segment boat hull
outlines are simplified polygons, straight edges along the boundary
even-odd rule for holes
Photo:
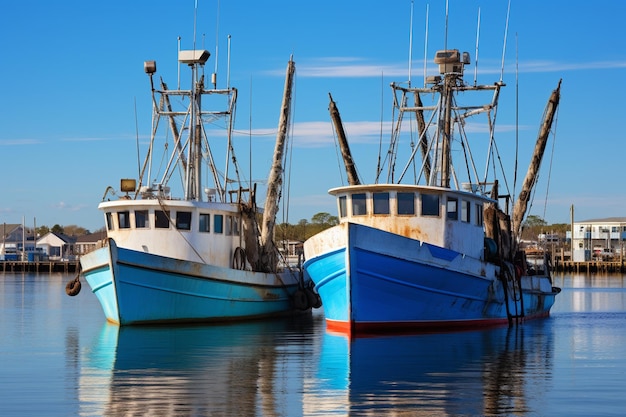
[[[108,321],[122,325],[150,323],[199,322],[244,320],[300,313],[308,310],[294,303],[293,296],[302,286],[297,273],[265,273],[237,270],[170,258],[118,247],[111,238],[108,246],[81,257],[82,274],[99,300]]]
[[[522,277],[522,297],[511,295],[520,287],[504,284],[498,277],[498,269],[495,265],[465,256],[460,253],[362,225],[346,222],[315,236],[305,243],[305,270],[315,284],[315,288],[321,297],[328,329],[351,333],[391,331],[407,329],[442,330],[458,328],[474,328],[508,323],[511,318],[530,318],[547,316],[558,291],[553,290],[548,277]]]

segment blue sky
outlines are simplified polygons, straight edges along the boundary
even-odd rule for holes
[[[136,136],[144,143],[149,134],[150,119],[149,82],[143,71],[144,60],[157,60],[158,74],[172,85],[177,78],[176,53],[179,35],[183,49],[193,49],[194,1],[34,1],[4,1],[0,14],[1,82],[0,121],[0,222],[45,225],[78,225],[94,231],[104,225],[97,206],[109,184],[118,189],[120,179],[137,177]],[[346,183],[327,110],[329,91],[338,104],[359,172],[364,180],[373,180],[382,120],[391,120],[390,82],[408,80],[410,0],[374,1],[220,1],[218,22],[216,0],[198,0],[197,41],[213,54],[208,66],[213,69],[217,37],[220,80],[226,77],[226,39],[231,34],[231,84],[239,89],[237,119],[240,165],[252,170],[248,178],[266,179],[277,127],[287,61],[292,53],[297,66],[292,133],[293,149],[288,212],[281,212],[279,221],[298,222],[320,212],[335,214],[335,203],[326,190]],[[505,57],[504,88],[497,117],[505,143],[500,142],[502,154],[512,156],[517,66],[521,167],[526,168],[548,97],[562,77],[563,83],[554,146],[550,142],[531,212],[554,224],[570,222],[570,206],[574,204],[576,220],[626,215],[626,188],[624,181],[625,136],[623,132],[626,62],[623,33],[626,4],[623,0],[572,1],[512,0]],[[506,0],[449,0],[447,47],[470,52],[474,65],[478,9],[480,18],[478,81],[488,85],[500,77],[507,8]],[[426,16],[428,6],[428,73],[436,73],[431,57],[444,46],[445,0],[414,1],[411,79],[420,84],[423,76]],[[251,165],[247,159],[250,148],[255,156]],[[503,162],[512,169],[513,160]]]

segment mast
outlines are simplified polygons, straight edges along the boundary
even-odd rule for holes
[[[522,222],[526,213],[528,202],[537,179],[537,176],[543,156],[558,104],[559,104],[561,80],[559,80],[558,86],[552,93],[549,99],[541,128],[537,140],[534,152],[518,199],[515,205],[513,213],[513,232],[514,236],[519,236]]]
[[[441,181],[440,186],[446,188],[450,188],[450,166],[451,162],[450,157],[450,145],[452,129],[452,121],[451,116],[452,108],[452,90],[454,86],[456,75],[447,73],[445,76],[444,81],[442,103],[444,107],[443,112],[443,131],[441,145]]]
[[[280,196],[279,192],[282,184],[283,169],[282,164],[286,136],[289,123],[291,103],[291,93],[295,68],[295,63],[291,57],[287,67],[283,98],[279,122],[279,127],[274,152],[273,163],[268,176],[268,188],[262,222],[261,239],[261,264],[269,267],[273,264],[273,260],[270,254],[274,253],[273,236],[274,229]]]
[[[330,93],[329,94],[330,102],[329,107],[330,115],[336,130],[341,151],[347,175],[349,185],[359,185],[360,183],[354,162],[352,158],[349,146],[338,109],[335,102],[334,102]]]
[[[415,111],[418,129],[419,141],[419,145],[424,165],[424,175],[426,179],[430,179],[431,170],[431,166],[429,154],[428,149],[428,139],[426,133],[427,128],[423,112],[423,105],[420,94],[416,91],[414,94],[416,111]]]
[[[189,136],[188,162],[184,180],[185,184],[184,194],[184,200],[201,200],[202,196],[201,190],[202,140],[202,128],[201,97],[204,92],[204,75],[198,76],[200,67],[204,66],[210,55],[207,50],[183,50],[179,52],[179,63],[190,65],[191,73],[191,88],[188,93],[190,97]]]

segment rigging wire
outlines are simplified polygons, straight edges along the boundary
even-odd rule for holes
[[[519,146],[519,89],[518,50],[518,38],[516,32],[516,71],[515,78],[516,82],[515,89],[515,152],[515,158],[513,189],[511,200],[511,206],[514,207],[515,205],[515,197],[517,180],[518,170]]]

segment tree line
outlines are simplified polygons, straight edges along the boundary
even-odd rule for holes
[[[297,224],[283,223],[277,224],[275,228],[275,240],[285,240],[304,241],[322,231],[338,224],[339,220],[337,216],[333,216],[325,212],[321,212],[312,216],[311,220],[301,219]]]
[[[276,224],[275,233],[276,240],[287,240],[304,241],[316,234],[322,231],[338,224],[339,220],[337,216],[333,216],[326,212],[321,212],[312,216],[310,220],[304,219],[299,220],[296,224],[284,223]],[[535,215],[529,215],[523,225],[522,232],[522,239],[529,240],[536,240],[538,235],[546,232],[555,233],[564,236],[570,225],[568,224],[556,224],[548,225],[546,221],[540,217]],[[70,225],[64,226],[56,224],[50,228],[44,225],[37,227],[37,235],[42,236],[50,232],[72,236],[79,236],[92,233],[87,229],[76,225]],[[105,231],[104,227],[96,230],[96,232]]]

